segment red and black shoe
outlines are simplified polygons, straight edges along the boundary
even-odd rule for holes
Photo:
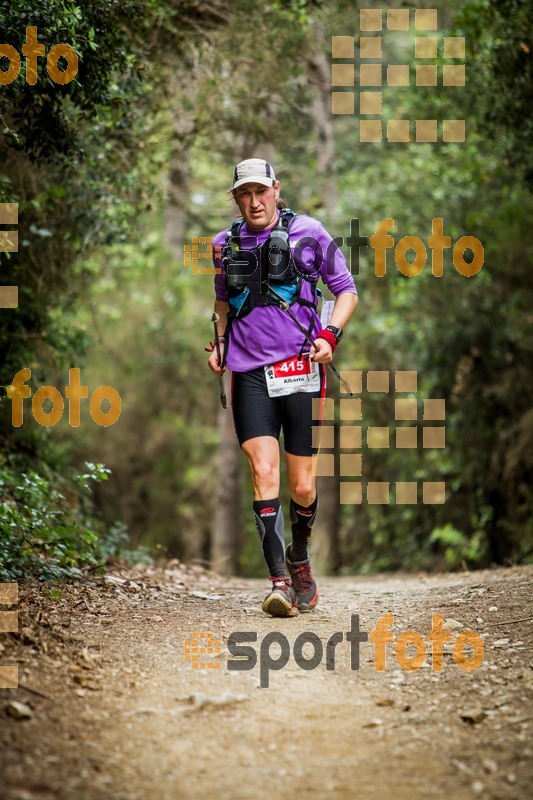
[[[272,589],[265,599],[262,606],[263,611],[275,617],[290,617],[298,614],[298,599],[290,577],[281,577],[269,576],[269,580],[272,581]]]
[[[309,557],[305,560],[297,562],[290,561],[290,551],[291,545],[288,545],[286,551],[286,566],[293,583],[297,595],[298,605],[298,610],[304,612],[313,611],[317,604],[319,597],[319,593],[316,582],[312,576]]]

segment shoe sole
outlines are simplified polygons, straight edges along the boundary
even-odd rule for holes
[[[277,617],[287,617],[296,616],[298,613],[298,609],[294,608],[290,602],[278,594],[272,594],[267,597],[263,603],[262,610],[269,615]]]

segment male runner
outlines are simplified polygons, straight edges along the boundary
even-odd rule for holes
[[[231,399],[236,435],[249,463],[254,495],[253,512],[272,586],[261,608],[273,616],[290,616],[315,609],[319,594],[311,569],[307,546],[318,507],[312,457],[319,449],[312,445],[313,399],[324,398],[326,386],[325,364],[329,361],[356,306],[358,293],[341,251],[318,220],[286,210],[272,165],[258,157],[240,162],[234,169],[232,193],[244,221],[217,234],[212,241],[215,270],[215,311],[219,316],[217,341],[208,360],[209,367],[220,376],[228,365],[232,373]],[[279,438],[281,428],[284,435],[293,540],[285,550],[283,513],[280,504],[280,459]],[[316,283],[320,277],[336,298],[330,324],[323,331],[317,311]],[[301,325],[310,334],[314,347],[303,334]]]

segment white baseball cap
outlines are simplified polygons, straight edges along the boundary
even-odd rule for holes
[[[242,161],[236,165],[233,175],[233,190],[246,183],[259,183],[266,186],[272,186],[276,179],[274,170],[270,163],[262,159],[256,158],[253,158]]]

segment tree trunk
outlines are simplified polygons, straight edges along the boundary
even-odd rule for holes
[[[317,492],[319,499],[319,512],[312,536],[314,541],[313,552],[314,558],[321,571],[338,574],[341,566],[341,554],[339,530],[339,482],[337,476],[323,477],[317,479]]]
[[[316,137],[317,170],[322,179],[322,187],[323,205],[331,215],[335,205],[337,195],[334,171],[334,134],[330,100],[331,83],[330,66],[325,53],[325,46],[311,53],[308,59],[308,69],[309,81],[316,89],[311,111]],[[320,45],[324,40],[323,27],[314,22],[315,41]]]
[[[164,237],[175,258],[182,260],[183,256],[183,251],[185,228],[185,208],[184,204],[188,199],[188,184],[189,180],[188,167],[182,152],[178,151],[172,155],[172,164],[168,174],[168,199],[164,211]]]

